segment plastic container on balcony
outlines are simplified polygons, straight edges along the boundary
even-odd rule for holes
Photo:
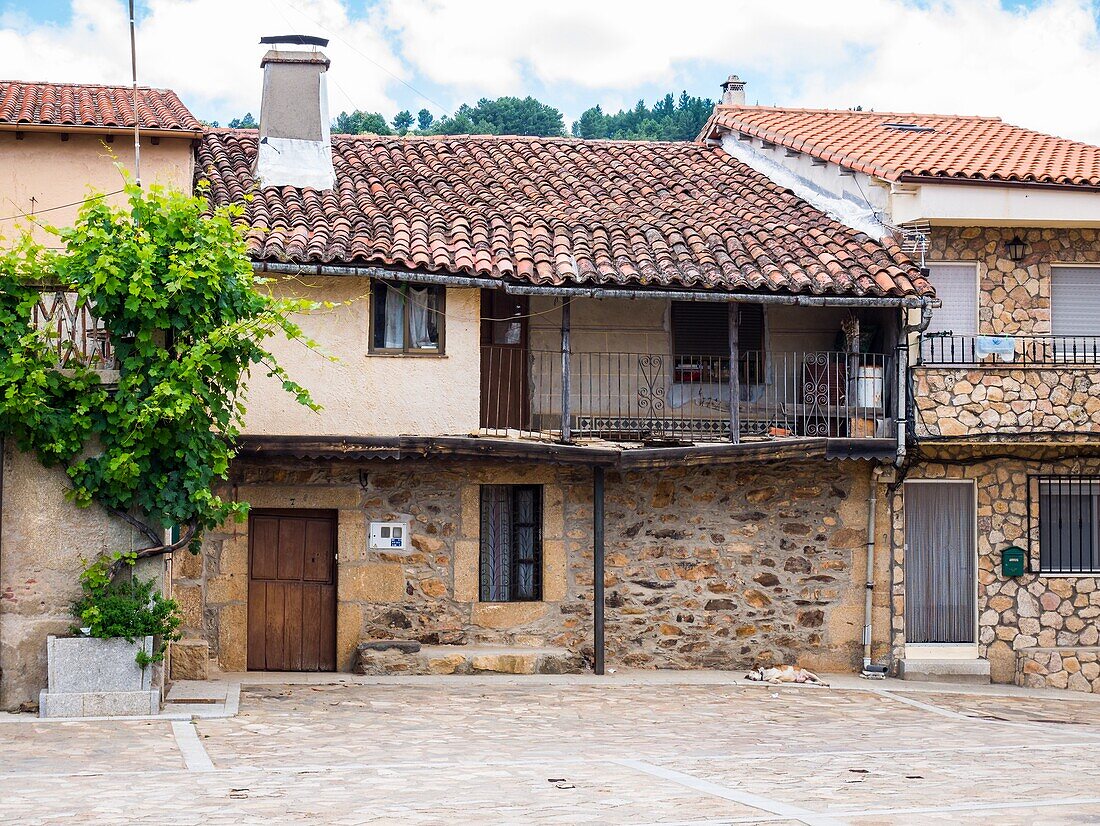
[[[869,408],[882,408],[884,380],[883,366],[867,366],[858,367],[856,386],[856,403],[858,407]]]

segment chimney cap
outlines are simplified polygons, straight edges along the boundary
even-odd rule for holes
[[[721,105],[730,106],[745,106],[746,102],[745,89],[746,83],[739,78],[737,74],[732,74],[720,85],[723,92]]]
[[[293,35],[283,35],[262,37],[259,42],[261,44],[276,44],[283,43],[295,45],[309,45],[321,47],[325,47],[330,43],[328,39],[314,36],[291,34]]]

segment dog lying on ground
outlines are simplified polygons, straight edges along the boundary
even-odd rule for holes
[[[751,681],[756,681],[774,684],[788,683],[809,684],[824,686],[829,686],[812,672],[797,666],[785,665],[770,667],[758,667],[748,672],[745,678]]]

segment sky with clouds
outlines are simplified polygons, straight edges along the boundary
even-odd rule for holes
[[[479,97],[530,94],[563,110],[568,123],[594,103],[610,111],[675,90],[716,98],[719,84],[731,71],[746,79],[749,103],[999,115],[1010,122],[1100,144],[1100,107],[1095,104],[1100,68],[1100,0],[786,0],[779,2],[708,0],[672,4],[634,0],[340,0],[138,0],[138,71],[144,84],[174,88],[199,118],[224,122],[247,111],[259,111],[261,36],[289,32],[330,37],[330,109],[393,112],[426,108],[438,116]],[[0,0],[0,79],[127,83],[130,76],[126,0]]]

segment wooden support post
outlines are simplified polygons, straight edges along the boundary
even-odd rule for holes
[[[846,435],[851,438],[875,435],[873,430],[866,434],[865,417],[868,411],[858,409],[858,375],[860,364],[860,325],[858,317],[853,312],[844,324],[844,329],[846,340],[847,358],[845,382],[842,384],[838,383],[838,387],[843,387],[845,392],[846,430],[829,435],[841,436]],[[874,422],[873,414],[870,422]]]
[[[729,363],[728,380],[730,400],[730,410],[729,421],[730,441],[735,444],[740,442],[739,389],[739,304],[735,302],[729,302],[728,306],[729,352]]]
[[[562,305],[561,328],[561,358],[562,380],[561,442],[568,444],[571,440],[571,406],[570,402],[571,386],[570,316],[571,298],[563,298]]]
[[[605,592],[604,584],[605,568],[604,535],[604,468],[597,464],[593,469],[593,612],[594,634],[594,672],[598,675],[605,674],[605,626],[604,622]]]

